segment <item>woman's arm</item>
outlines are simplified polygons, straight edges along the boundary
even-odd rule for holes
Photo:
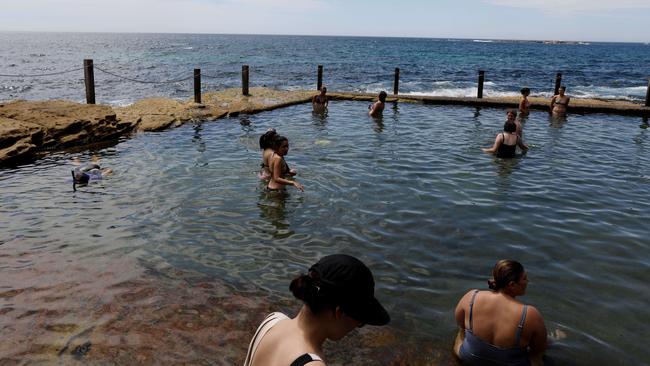
[[[494,154],[498,149],[502,142],[502,139],[499,138],[503,135],[499,134],[498,134],[495,139],[495,141],[492,147],[490,148],[483,148],[482,150],[487,153]]]
[[[550,108],[549,112],[552,112],[553,111],[555,102],[557,95],[554,95],[551,99]]]
[[[282,160],[280,157],[274,156],[272,159],[271,163],[272,179],[277,183],[285,185],[290,185],[294,186],[300,190],[304,192],[304,187],[299,183],[295,181],[289,180],[282,177],[280,173],[282,169],[281,164]]]
[[[374,103],[373,103],[368,113],[370,116],[374,116],[374,115],[376,112],[376,110],[380,102],[379,101]]]
[[[527,151],[528,150],[528,146],[527,145],[523,143],[523,139],[520,137],[518,137],[517,140],[517,144],[523,151]]]
[[[534,366],[535,365],[541,365],[543,355],[547,347],[547,333],[541,313],[533,306],[529,306],[526,322],[526,326],[529,326],[532,331],[532,333],[529,345],[530,353],[530,358]]]

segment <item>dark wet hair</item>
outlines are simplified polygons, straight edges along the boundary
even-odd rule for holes
[[[510,132],[508,133],[516,132],[517,126],[516,128],[516,123],[512,121],[506,121],[503,129],[506,132]]]
[[[562,90],[566,91],[566,87],[567,86],[563,85],[559,87],[558,90],[562,89]]]
[[[378,97],[381,102],[385,102],[385,101],[387,97],[387,93],[384,91],[382,91],[380,92]]]
[[[327,87],[324,85],[322,85],[320,90],[321,92],[324,91],[326,92],[327,91]]]
[[[263,149],[271,148],[275,137],[277,136],[277,132],[273,129],[270,129],[262,135],[259,140],[260,149],[265,150]]]
[[[526,95],[530,94],[530,88],[525,87],[520,90],[520,91],[522,95]]]
[[[288,138],[284,136],[280,135],[276,135],[274,138],[271,146],[273,150],[276,150],[281,146],[282,142],[287,141],[288,143]]]
[[[495,291],[498,291],[508,286],[511,281],[515,282],[519,281],[524,272],[524,269],[522,264],[514,260],[504,259],[497,262],[493,269],[492,278],[488,282],[489,288]]]
[[[304,274],[294,279],[289,286],[290,291],[293,293],[294,297],[304,302],[314,314],[318,314],[326,310],[334,310],[339,304],[334,293],[327,291],[327,284],[324,288],[317,273],[312,270],[308,274]]]

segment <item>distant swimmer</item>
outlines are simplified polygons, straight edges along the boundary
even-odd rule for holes
[[[526,87],[521,89],[521,94],[522,96],[519,103],[519,111],[520,117],[527,117],[529,114],[531,102],[527,99],[530,94],[530,89]]]
[[[516,132],[517,128],[515,122],[509,118],[504,125],[504,131],[496,136],[494,144],[491,148],[483,149],[484,152],[492,154],[496,154],[497,157],[502,158],[515,158],[516,147],[519,146],[523,151],[527,151],[528,147],[523,142],[521,138]]]
[[[262,150],[262,157],[261,168],[259,174],[259,178],[263,180],[268,180],[271,176],[269,169],[269,162],[270,158],[273,154],[273,142],[277,134],[276,129],[270,128],[260,137],[259,142],[260,149]]]
[[[314,113],[323,114],[327,112],[328,104],[328,96],[326,95],[327,89],[325,86],[322,86],[320,90],[320,94],[316,95],[312,97],[312,103],[313,111]]]
[[[558,90],[558,94],[553,96],[551,99],[550,110],[553,116],[557,116],[557,117],[566,115],[568,105],[570,101],[570,97],[565,94],[566,90],[566,86],[561,86]]]
[[[368,114],[372,117],[376,117],[381,116],[385,107],[385,102],[387,97],[387,93],[385,91],[381,91],[378,96],[378,101],[373,104],[369,106],[369,109]]]
[[[270,179],[266,188],[270,191],[279,191],[284,190],[286,185],[291,185],[304,192],[304,186],[294,180],[290,180],[283,177],[296,175],[295,170],[290,169],[284,158],[288,154],[289,148],[289,143],[287,138],[283,136],[277,135],[274,140],[273,147],[273,151],[274,151],[269,160]]]
[[[76,189],[76,184],[86,184],[92,181],[96,180],[100,180],[109,175],[113,172],[111,168],[106,168],[102,169],[97,163],[89,163],[84,165],[77,167],[71,171],[73,179],[73,189],[77,190]]]

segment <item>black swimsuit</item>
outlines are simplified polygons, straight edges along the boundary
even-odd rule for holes
[[[516,141],[514,145],[509,145],[505,144],[505,136],[502,132],[503,140],[503,141],[498,148],[497,153],[497,157],[502,158],[514,158],[515,156],[516,148],[519,136],[516,136]]]

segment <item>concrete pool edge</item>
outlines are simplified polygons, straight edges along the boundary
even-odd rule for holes
[[[18,100],[0,103],[0,167],[40,157],[50,151],[114,140],[135,131],[159,131],[178,126],[193,120],[213,120],[241,114],[253,114],[303,103],[308,103],[317,92],[304,90],[286,91],[267,88],[250,88],[250,96],[243,96],[237,87],[203,94],[203,103],[198,104],[188,100],[182,101],[165,98],[147,98],[124,107],[114,107],[106,105],[91,105],[59,100],[39,101]],[[479,98],[406,95],[388,96],[387,101],[441,105],[458,105],[478,107],[517,108],[518,97]],[[573,98],[568,109],[570,113],[603,113],[650,117],[650,108],[632,102]],[[370,101],[376,98],[375,94],[346,92],[342,93],[329,93],[331,100],[347,100]],[[530,97],[531,109],[548,111],[548,98]]]

